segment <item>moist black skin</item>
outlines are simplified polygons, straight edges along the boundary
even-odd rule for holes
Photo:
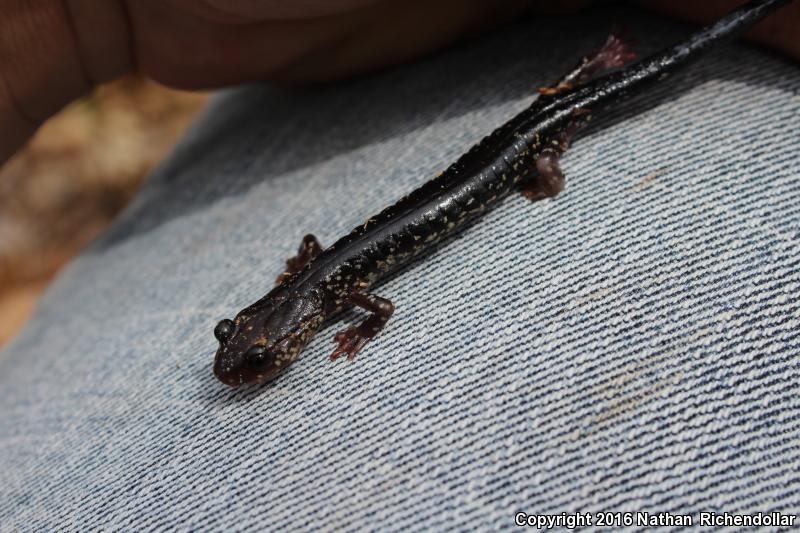
[[[368,220],[325,250],[312,234],[304,237],[296,256],[287,260],[287,270],[277,278],[278,285],[264,297],[238,313],[233,320],[222,320],[214,330],[220,344],[213,367],[217,378],[231,386],[264,382],[277,376],[289,366],[327,318],[345,308],[357,305],[370,314],[362,323],[339,332],[334,339],[338,344],[330,359],[346,354],[349,360],[382,329],[395,309],[391,301],[369,293],[371,285],[428,251],[450,235],[461,230],[517,188],[529,200],[555,196],[563,187],[564,177],[557,163],[572,137],[596,112],[661,80],[714,45],[741,32],[790,0],[754,0],[682,42],[632,65],[601,77],[592,77],[598,72],[623,66],[632,56],[623,40],[612,35],[600,50],[582,60],[578,66],[551,87],[540,89],[540,96],[527,108],[479,142],[442,173]]]

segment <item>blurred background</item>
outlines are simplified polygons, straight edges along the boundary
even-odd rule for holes
[[[7,343],[22,327],[32,311],[38,297],[62,266],[105,228],[133,197],[148,172],[166,155],[207,99],[207,94],[170,90],[140,78],[131,76],[100,88],[92,95],[72,104],[45,124],[28,145],[0,170],[0,347]]]

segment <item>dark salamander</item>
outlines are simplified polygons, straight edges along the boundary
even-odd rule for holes
[[[391,301],[368,292],[372,285],[469,223],[517,188],[530,199],[554,196],[562,189],[564,179],[558,164],[559,155],[567,149],[570,137],[591,118],[591,114],[661,79],[713,45],[745,29],[790,0],[762,0],[750,2],[681,43],[630,66],[619,68],[632,57],[622,39],[612,36],[598,52],[585,58],[573,71],[551,87],[539,90],[540,96],[533,104],[471,148],[444,172],[361,225],[325,250],[312,234],[305,237],[296,256],[287,261],[287,269],[278,279],[278,285],[261,299],[241,311],[233,320],[222,320],[213,331],[220,344],[213,369],[220,381],[232,386],[268,381],[288,367],[328,317],[346,307],[357,306],[370,313],[361,324],[345,329],[334,336],[338,346],[331,356],[331,360],[345,353],[350,359],[383,328],[395,309]],[[618,69],[601,77],[594,75],[607,69]]]

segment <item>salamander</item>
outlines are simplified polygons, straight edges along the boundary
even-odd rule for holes
[[[541,89],[532,104],[479,142],[436,177],[371,218],[326,249],[311,235],[304,236],[297,255],[287,260],[286,269],[277,279],[277,285],[265,296],[239,312],[234,318],[218,322],[213,333],[219,342],[213,373],[224,383],[231,386],[264,383],[287,369],[326,320],[344,309],[355,306],[369,313],[362,323],[340,330],[333,339],[337,345],[330,358],[346,355],[350,360],[385,327],[395,309],[391,301],[369,291],[374,284],[434,247],[454,233],[461,230],[516,189],[531,200],[555,196],[563,189],[564,176],[559,167],[559,156],[568,148],[571,137],[599,110],[662,79],[720,41],[737,34],[790,0],[754,0],[680,43],[631,65],[625,66],[633,57],[625,40],[613,34],[597,52],[584,58],[571,72],[551,86]]]

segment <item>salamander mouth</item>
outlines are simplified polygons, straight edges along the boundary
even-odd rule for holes
[[[272,380],[284,371],[285,367],[277,371],[271,370],[267,370],[260,372],[248,369],[237,369],[235,368],[225,369],[217,362],[214,366],[214,373],[218,380],[227,385],[234,388],[246,385],[260,385]]]
[[[275,369],[274,367],[260,372],[248,369],[240,371],[239,376],[240,384],[247,385],[260,385],[271,381],[284,372],[286,367]]]
[[[230,372],[232,373],[221,374],[216,374],[217,378],[223,383],[234,388],[244,384],[244,382],[241,377],[238,373]]]

